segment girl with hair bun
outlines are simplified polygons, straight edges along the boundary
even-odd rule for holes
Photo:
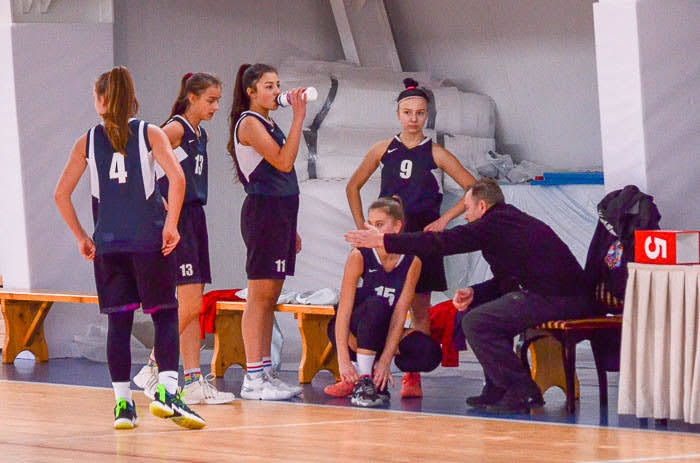
[[[426,334],[413,330],[404,331],[404,323],[421,271],[421,259],[413,256],[386,253],[383,249],[356,249],[351,251],[346,262],[336,314],[328,326],[328,336],[337,350],[341,381],[325,388],[326,394],[338,397],[350,396],[352,404],[364,407],[375,407],[385,405],[389,399],[388,385],[394,383],[390,371],[390,363],[393,358],[401,370],[409,372],[429,371],[437,367],[441,359],[441,348]],[[368,224],[386,233],[399,233],[405,220],[400,197],[381,197],[371,205],[368,211]]]
[[[178,314],[170,255],[180,240],[177,225],[185,192],[185,178],[165,133],[158,127],[134,118],[138,107],[131,76],[125,67],[117,67],[99,76],[94,88],[94,106],[103,121],[77,140],[59,180],[54,196],[58,209],[77,240],[81,256],[93,261],[100,312],[108,315],[107,359],[116,401],[114,412],[114,428],[130,429],[138,425],[139,417],[131,395],[130,384],[131,359],[130,340],[135,310],[140,307],[152,317],[155,330],[154,352],[160,367],[155,396],[149,407],[152,414],[164,418],[170,418],[178,425],[189,428],[202,428],[206,422],[183,402],[178,386]],[[70,197],[80,178],[89,165],[95,228],[91,239],[80,224]],[[168,192],[169,206],[166,212],[155,176],[156,163],[162,168],[169,181]]]
[[[423,129],[428,117],[429,94],[414,80],[407,77],[404,81],[405,88],[397,97],[397,114],[402,130],[396,136],[376,143],[369,151],[348,182],[346,192],[352,215],[358,229],[366,228],[360,194],[360,190],[377,168],[381,165],[381,184],[380,197],[398,195],[403,201],[406,217],[404,231],[443,231],[451,220],[459,216],[465,210],[462,200],[441,215],[440,210],[443,196],[440,169],[465,189],[474,182],[474,178],[450,152],[424,135]],[[411,306],[412,327],[426,334],[430,334],[429,308],[431,291],[443,291],[447,289],[442,257],[422,257],[422,271]],[[407,373],[402,380],[401,397],[422,397],[420,375],[416,373]]]
[[[234,401],[234,395],[229,392],[218,391],[211,380],[211,376],[202,377],[200,367],[200,336],[199,321],[204,285],[211,282],[211,278],[207,228],[204,207],[207,203],[208,189],[208,157],[207,152],[208,134],[199,122],[211,120],[214,114],[218,111],[222,88],[221,81],[214,75],[202,72],[185,74],[181,79],[179,92],[163,129],[185,174],[186,186],[184,202],[178,226],[181,240],[174,254],[174,270],[177,290],[180,342],[180,348],[184,370],[184,380],[183,399],[186,404],[222,404]],[[134,383],[143,389],[146,396],[153,399],[158,377],[158,365],[152,352],[148,364],[144,366],[134,378]],[[161,191],[167,192],[169,182],[161,169],[157,169]]]
[[[242,319],[242,332],[246,356],[246,370],[240,396],[246,399],[271,400],[287,400],[301,393],[301,388],[283,382],[272,367],[270,356],[274,310],[286,276],[294,274],[295,256],[301,249],[301,240],[296,230],[299,201],[299,190],[294,166],[301,137],[302,125],[307,110],[303,87],[287,93],[293,112],[293,120],[287,137],[268,115],[278,107],[276,99],[280,92],[278,73],[272,66],[260,63],[253,65],[245,64],[240,67],[237,74],[230,117],[230,134],[228,150],[233,160],[238,178],[243,185],[247,195],[241,211],[241,233],[247,249],[246,271],[248,282],[247,304]]]

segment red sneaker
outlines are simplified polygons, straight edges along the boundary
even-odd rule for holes
[[[324,388],[324,392],[328,395],[335,397],[345,397],[350,396],[354,387],[353,383],[344,382],[342,380],[334,384],[329,385]]]
[[[407,372],[402,379],[402,387],[399,395],[403,398],[422,397],[423,395],[422,393],[420,373],[416,372]]]

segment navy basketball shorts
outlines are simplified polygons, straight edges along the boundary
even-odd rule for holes
[[[199,204],[183,205],[179,220],[178,229],[180,236],[180,240],[174,251],[175,273],[175,281],[176,285],[211,283],[211,273],[206,219],[203,206]]]
[[[422,262],[421,274],[415,290],[416,293],[428,293],[434,291],[445,291],[447,286],[443,258],[442,256],[424,256],[419,254],[418,256]],[[406,216],[406,223],[403,229],[404,232],[422,232],[424,227],[436,220],[440,217],[439,211],[426,210]]]
[[[137,253],[113,253],[96,255],[93,263],[100,310],[104,314],[133,310],[142,305],[144,313],[150,313],[164,309],[176,309],[178,305],[175,294],[175,284],[172,272],[172,257],[163,255],[160,251]]]
[[[248,280],[269,279],[283,279],[294,274],[296,254],[296,234],[299,199],[298,195],[284,196],[280,197],[264,195],[248,195],[244,201],[241,212],[241,233],[247,249],[246,271]]]

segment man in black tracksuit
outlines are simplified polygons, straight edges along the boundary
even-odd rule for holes
[[[495,181],[485,178],[476,182],[468,189],[464,199],[466,224],[441,232],[422,232],[384,235],[375,230],[357,230],[346,234],[346,240],[356,247],[384,247],[387,252],[420,255],[449,255],[481,250],[494,275],[492,279],[465,289],[458,289],[453,299],[466,339],[483,367],[486,380],[482,395],[467,398],[468,405],[502,413],[526,413],[530,408],[544,405],[541,392],[513,350],[513,338],[525,329],[550,320],[574,318],[588,315],[591,310],[582,269],[565,243],[544,223],[505,203],[502,191]]]

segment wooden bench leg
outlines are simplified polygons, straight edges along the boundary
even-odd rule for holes
[[[226,369],[233,364],[237,364],[244,368],[246,367],[246,360],[241,325],[243,312],[236,312],[217,313],[215,322],[214,351],[211,366],[211,371],[214,376],[219,377],[224,376]]]
[[[340,378],[336,352],[328,339],[326,332],[331,316],[325,315],[303,314],[296,314],[302,342],[302,356],[299,368],[299,383],[310,383],[317,372],[321,370],[329,370],[338,381]]]
[[[53,302],[45,302],[2,300],[2,311],[6,329],[6,335],[2,355],[2,363],[12,363],[20,352],[27,350],[33,353],[37,362],[44,362],[48,360],[48,351],[44,335],[43,323]]]
[[[563,356],[561,343],[550,336],[546,336],[533,341],[529,347],[532,358],[532,364],[531,371],[532,377],[540,389],[543,395],[550,388],[555,386],[561,388],[564,393],[567,394],[567,388],[566,377],[562,360]],[[576,399],[580,398],[580,387],[578,379],[574,374],[575,394]]]

